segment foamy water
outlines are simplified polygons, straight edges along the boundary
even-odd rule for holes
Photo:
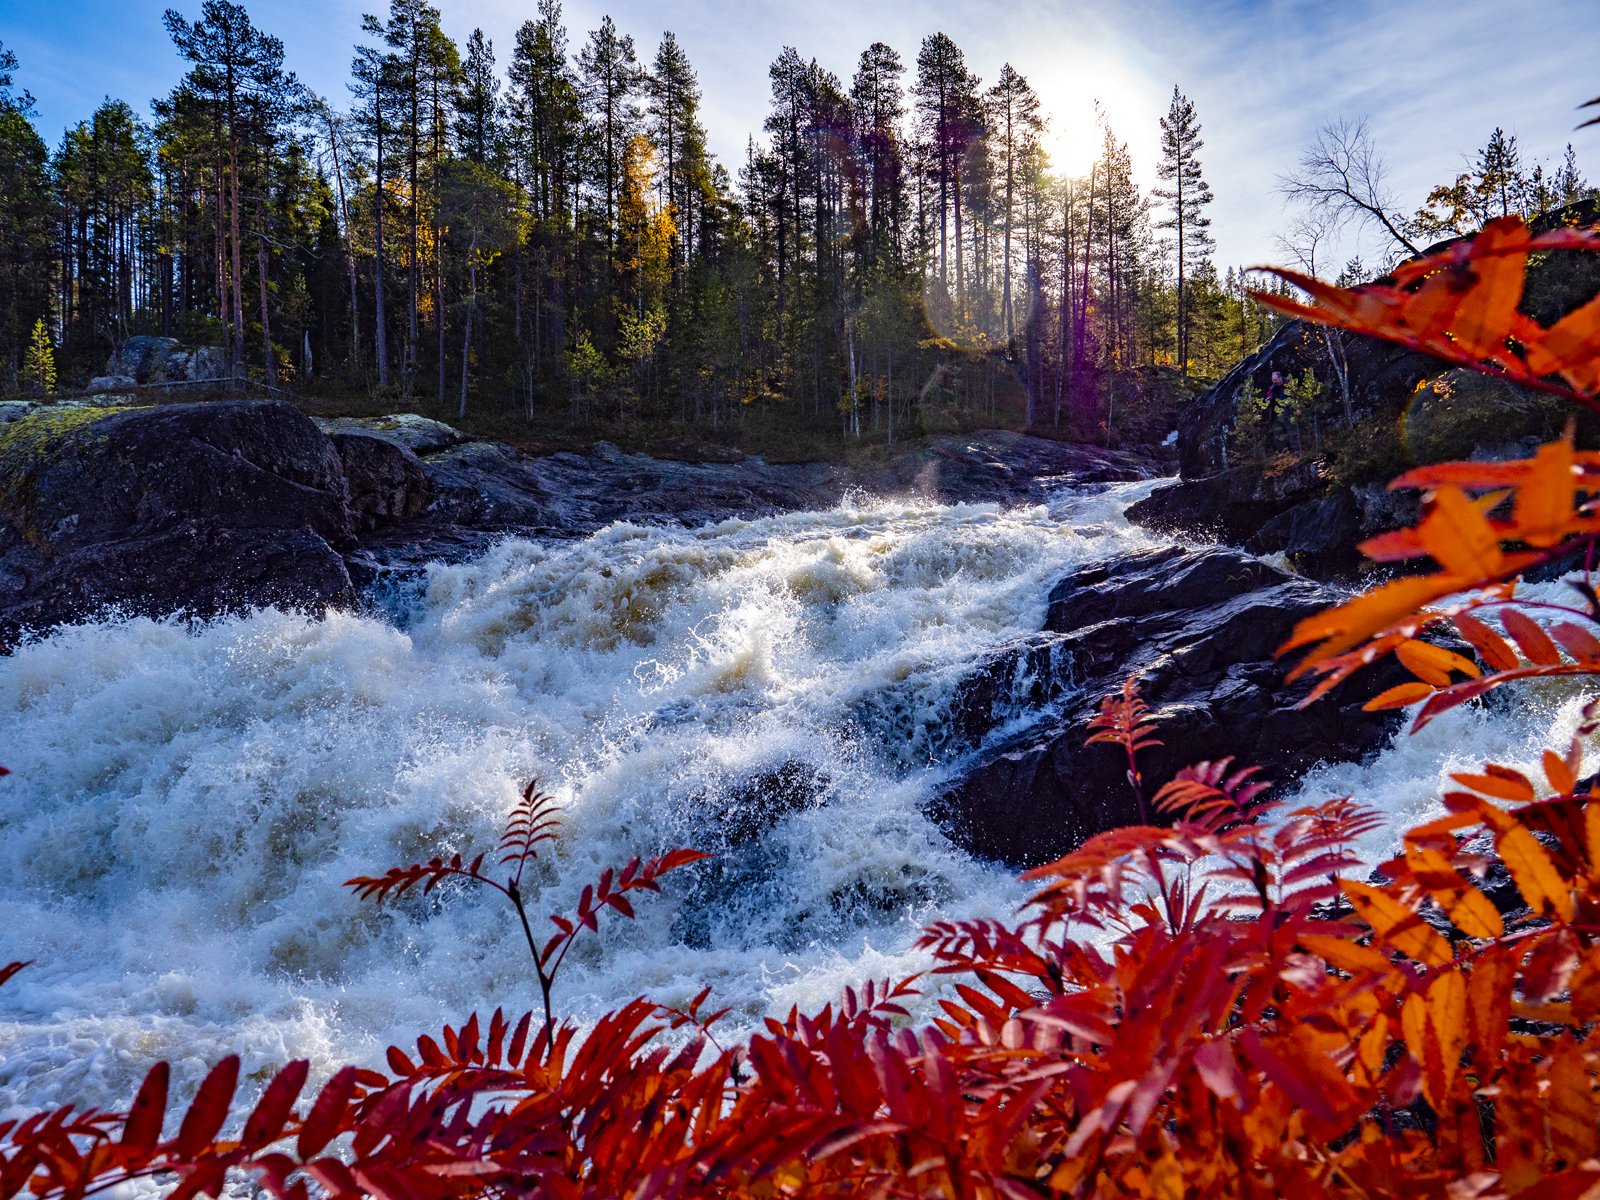
[[[356,900],[342,881],[438,854],[491,849],[524,781],[535,776],[565,806],[563,836],[539,874],[535,911],[566,911],[602,867],[683,844],[717,852],[638,904],[638,922],[615,921],[575,949],[558,985],[558,1007],[581,1018],[638,994],[681,1003],[708,983],[746,1028],[768,1012],[822,1005],[848,983],[919,969],[909,943],[934,918],[1011,913],[1023,893],[1008,873],[955,850],[920,811],[955,754],[945,727],[955,686],[988,648],[1040,628],[1049,588],[1072,565],[1147,543],[1119,514],[1148,484],[1030,509],[873,502],[686,531],[615,525],[583,541],[546,545],[511,539],[468,565],[439,566],[391,613],[314,619],[270,610],[196,626],[145,620],[106,621],[62,631],[0,662],[0,760],[15,773],[0,783],[0,958],[37,960],[0,993],[0,1107],[121,1100],[153,1060],[171,1057],[190,1081],[220,1054],[241,1052],[248,1073],[303,1055],[325,1070],[479,1009],[536,1005],[521,939],[500,898],[484,892],[411,897],[384,909]],[[753,779],[784,779],[796,809],[763,829]]]
[[[946,721],[957,684],[992,647],[1040,629],[1050,588],[1069,568],[1153,543],[1120,516],[1148,483],[1060,497],[1046,509],[855,501],[830,510],[683,531],[615,525],[579,542],[545,545],[511,539],[470,564],[435,567],[385,613],[310,618],[269,610],[200,625],[120,619],[63,630],[0,661],[0,802],[0,960],[38,960],[0,992],[0,1110],[72,1102],[118,1105],[153,1061],[167,1057],[190,1086],[215,1058],[236,1051],[255,1077],[296,1056],[323,1072],[344,1061],[380,1062],[383,1046],[502,1004],[514,1011],[538,1004],[518,929],[497,895],[452,890],[379,908],[340,886],[348,877],[443,854],[491,849],[524,781],[534,776],[565,806],[563,836],[536,873],[535,911],[566,911],[602,867],[685,844],[716,852],[638,903],[638,922],[612,921],[574,950],[557,988],[558,1009],[582,1020],[637,994],[680,1004],[709,983],[737,1031],[790,1007],[818,1008],[847,984],[922,968],[911,941],[933,919],[1010,915],[1026,892],[1007,872],[954,849],[920,810],[960,756]],[[1458,749],[1531,766],[1553,729],[1576,722],[1575,692],[1453,716],[1365,767],[1327,767],[1306,781],[1308,796],[1353,790],[1407,822],[1427,814],[1446,772],[1478,764]],[[762,823],[754,781],[777,778],[794,809]],[[1394,844],[1377,834],[1367,849],[1375,862]]]

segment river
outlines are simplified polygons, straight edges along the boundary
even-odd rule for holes
[[[537,1003],[519,933],[500,896],[449,889],[381,908],[355,899],[343,880],[440,854],[490,851],[524,781],[535,776],[563,807],[563,833],[535,871],[534,911],[566,911],[603,867],[685,844],[716,852],[577,947],[557,986],[557,1008],[582,1020],[637,994],[680,1005],[709,984],[737,1034],[773,1013],[820,1007],[847,984],[920,970],[914,936],[930,920],[1011,914],[1027,892],[1007,870],[964,855],[923,814],[924,801],[962,765],[946,719],[958,682],[993,647],[1039,629],[1051,585],[1074,566],[1159,543],[1121,517],[1150,483],[1060,492],[1045,506],[1013,508],[857,498],[828,510],[676,530],[616,524],[578,541],[507,540],[473,562],[437,566],[361,614],[314,618],[270,610],[204,623],[107,618],[28,643],[0,665],[0,847],[0,960],[36,960],[0,993],[0,1112],[70,1102],[119,1106],[151,1062],[166,1057],[189,1086],[216,1057],[239,1052],[248,1077],[300,1056],[322,1073],[499,1003],[517,1011]],[[1532,766],[1542,745],[1576,723],[1576,693],[1555,691],[1453,716],[1363,765],[1320,768],[1303,785],[1308,796],[1355,792],[1393,817],[1362,849],[1371,862],[1392,850],[1395,829],[1432,813],[1441,781],[1484,755]],[[760,781],[793,809],[762,813]],[[1043,718],[1018,706],[1012,725]]]

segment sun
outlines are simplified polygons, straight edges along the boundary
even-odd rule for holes
[[[1074,177],[1087,174],[1100,152],[1102,136],[1090,113],[1084,115],[1060,113],[1054,115],[1043,139],[1043,147],[1048,158],[1051,174]]]
[[[1108,121],[1119,140],[1142,141],[1146,125],[1153,125],[1157,93],[1127,68],[1113,60],[1080,61],[1041,74],[1033,81],[1050,122],[1042,140],[1053,174],[1077,177],[1087,175],[1102,151],[1104,131],[1100,119]]]

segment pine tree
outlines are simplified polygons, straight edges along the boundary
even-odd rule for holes
[[[233,369],[238,372],[244,361],[243,242],[244,182],[240,166],[250,150],[264,151],[263,141],[298,85],[294,75],[285,72],[283,42],[254,28],[244,7],[229,0],[203,0],[200,18],[191,23],[173,8],[166,11],[163,21],[179,53],[193,64],[183,85],[212,104],[220,121],[227,156],[223,190],[227,216],[226,252],[228,289],[218,288],[226,323],[231,329],[230,349]]]
[[[1566,205],[1578,202],[1586,198],[1591,190],[1578,167],[1573,146],[1569,141],[1566,147],[1562,165],[1552,182],[1552,189],[1561,204]]]
[[[914,87],[921,134],[928,147],[937,196],[935,215],[938,231],[938,266],[940,283],[948,293],[951,259],[951,219],[953,215],[957,307],[964,303],[961,172],[968,147],[977,133],[977,78],[967,70],[962,52],[948,36],[940,32],[924,39],[917,60],[918,73]]]
[[[863,193],[863,217],[867,236],[864,248],[868,266],[874,265],[886,254],[900,255],[904,215],[904,163],[902,157],[900,123],[904,114],[904,94],[899,80],[905,69],[898,54],[885,43],[876,42],[861,54],[851,90],[855,135],[863,161],[860,186]]]
[[[1192,102],[1175,85],[1168,114],[1159,120],[1162,133],[1162,157],[1156,169],[1165,186],[1154,189],[1154,194],[1170,205],[1170,215],[1156,223],[1158,228],[1174,230],[1177,256],[1177,355],[1180,372],[1187,376],[1190,356],[1190,316],[1186,282],[1194,264],[1203,263],[1215,245],[1209,233],[1210,220],[1204,210],[1213,198],[1196,155],[1204,145]]]
[[[1002,267],[1002,304],[1005,340],[1009,346],[1015,341],[1012,275],[1013,269],[1012,235],[1023,181],[1021,166],[1029,150],[1036,147],[1045,124],[1039,114],[1039,99],[1022,75],[1006,62],[996,83],[987,94],[991,133],[1000,152],[1003,191],[999,207],[1003,234]]]
[[[1479,151],[1477,162],[1477,180],[1479,188],[1486,199],[1490,216],[1502,216],[1524,212],[1526,208],[1527,179],[1521,166],[1520,153],[1515,135],[1506,135],[1501,127],[1496,127],[1485,147]]]
[[[57,379],[53,346],[43,318],[39,318],[35,323],[23,365],[22,380],[25,388],[37,395],[47,395],[54,392]]]
[[[358,129],[368,138],[373,151],[374,180],[371,189],[373,216],[374,252],[373,283],[374,307],[374,346],[379,388],[387,388],[389,383],[389,360],[385,275],[386,264],[385,213],[388,197],[385,169],[391,164],[386,152],[386,136],[393,132],[395,99],[392,87],[392,63],[378,50],[369,46],[358,46],[352,65],[352,82],[349,87],[359,102],[354,114]],[[363,30],[370,34],[382,33],[376,19],[370,16],[363,17]]]
[[[527,192],[532,223],[526,250],[516,249],[513,256],[514,326],[520,339],[525,337],[532,377],[554,380],[565,370],[569,287],[575,256],[574,228],[580,170],[579,155],[584,146],[583,115],[578,84],[568,60],[567,41],[559,0],[540,0],[538,20],[524,22],[518,31],[508,71],[507,124],[513,176]],[[524,307],[523,300],[526,276],[533,275],[532,303]],[[532,271],[524,271],[525,258]]]
[[[25,115],[32,114],[34,101],[32,95],[25,90],[19,94],[13,94],[14,75],[20,64],[15,54],[9,50],[0,41],[0,110],[11,110]]]
[[[673,32],[665,32],[645,84],[649,100],[650,135],[665,160],[658,180],[675,227],[669,254],[674,271],[679,271],[695,253],[695,227],[710,185],[710,169],[706,147],[706,133],[699,119],[700,89],[694,70]]]

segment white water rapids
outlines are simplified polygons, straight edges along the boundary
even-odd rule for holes
[[[512,539],[467,565],[437,566],[385,615],[308,617],[269,610],[203,624],[110,619],[57,632],[0,661],[0,842],[0,961],[36,960],[0,992],[0,1112],[73,1102],[119,1107],[154,1060],[167,1057],[190,1087],[212,1060],[237,1051],[254,1079],[291,1058],[308,1056],[319,1074],[501,1003],[514,1012],[538,1003],[514,917],[495,894],[447,889],[382,907],[356,899],[342,881],[444,853],[491,850],[523,783],[533,776],[564,805],[562,838],[539,868],[533,911],[567,911],[602,867],[687,844],[719,855],[666,879],[664,895],[639,900],[637,923],[612,919],[575,949],[556,990],[559,1010],[583,1019],[638,994],[681,1005],[707,984],[743,1030],[768,1013],[820,1007],[848,984],[922,968],[911,942],[930,920],[1012,913],[1026,891],[1006,870],[967,857],[921,814],[922,803],[959,764],[944,725],[957,682],[988,649],[1040,629],[1050,588],[1071,567],[1153,543],[1120,514],[1149,484],[1061,495],[1047,508],[859,500],[833,509],[684,530],[615,525],[583,540],[545,545]],[[1576,720],[1575,693],[1550,691],[1454,716],[1365,766],[1324,768],[1305,783],[1307,794],[1357,793],[1407,824],[1430,812],[1444,775],[1491,758],[1528,765]],[[805,802],[766,829],[749,830],[750,780],[777,771],[801,783]],[[1375,861],[1392,849],[1392,830],[1366,847]]]

